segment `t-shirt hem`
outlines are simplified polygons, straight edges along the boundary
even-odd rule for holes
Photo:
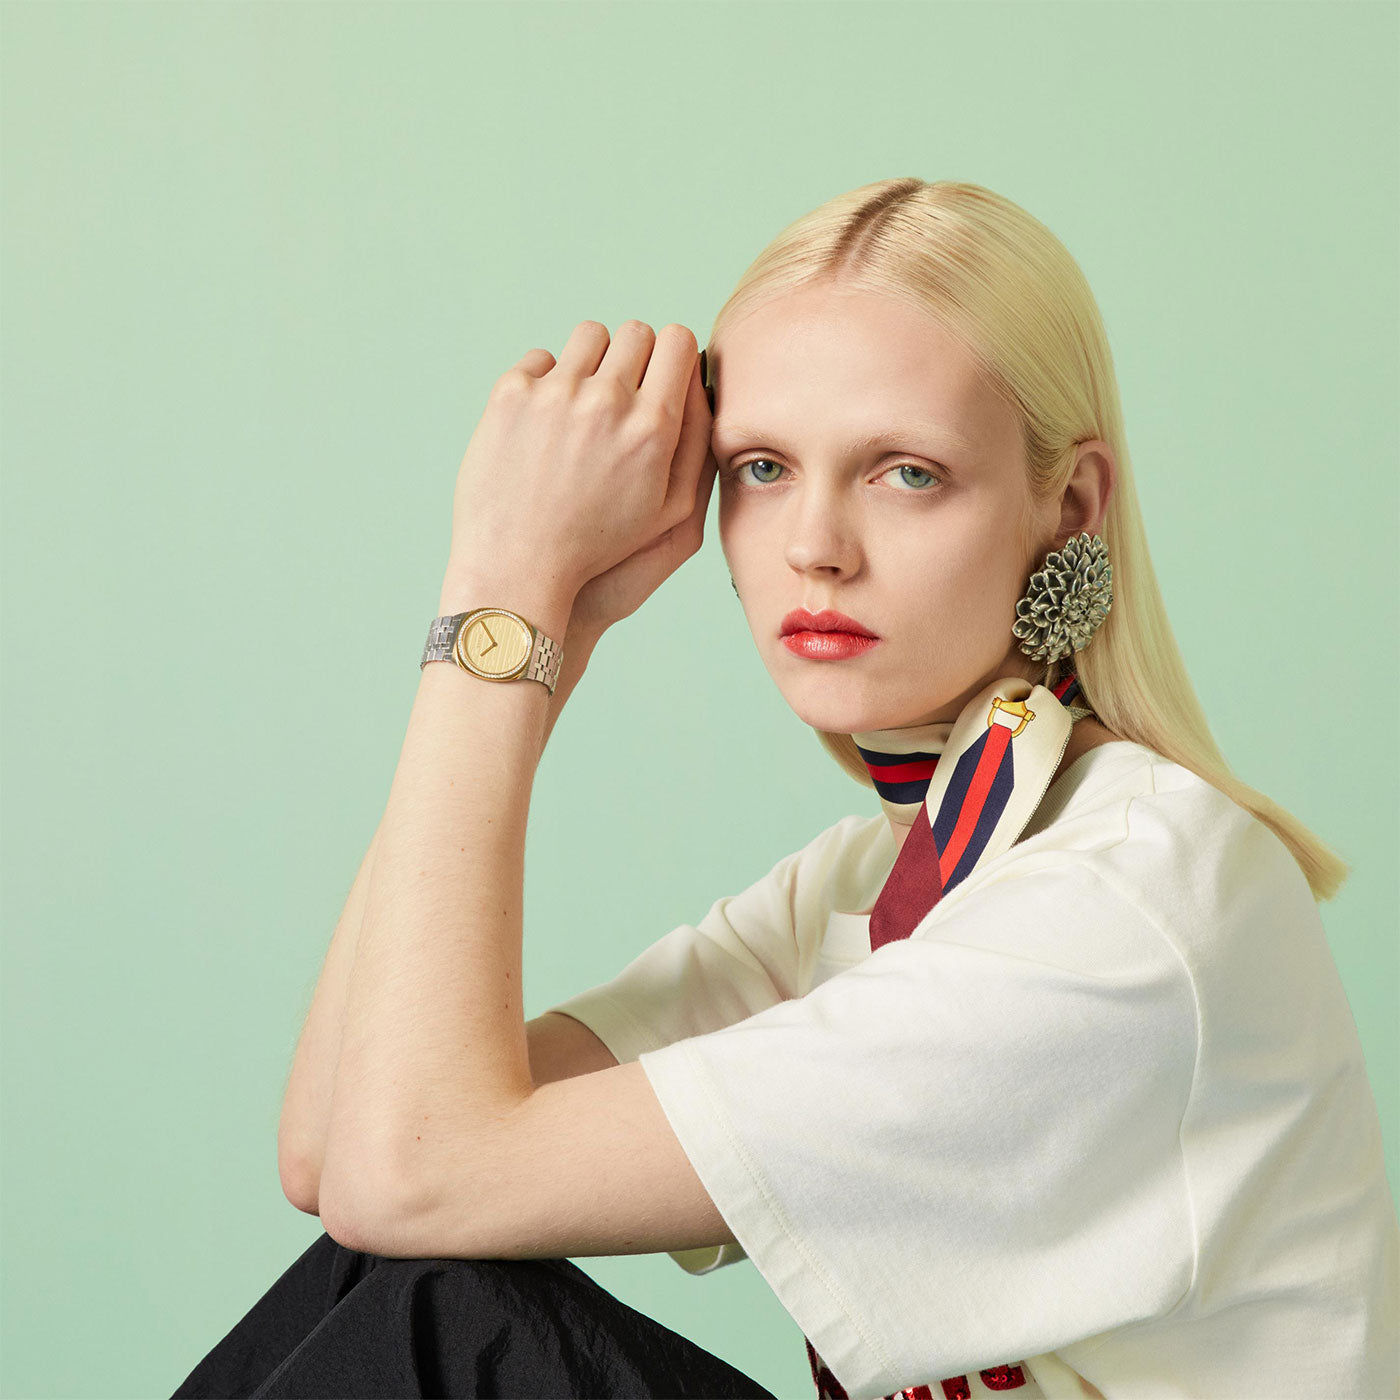
[[[790,1316],[854,1400],[876,1400],[908,1383],[830,1274],[820,1257],[795,1231],[759,1167],[736,1132],[704,1066],[684,1039],[638,1057],[687,1157],[715,1203],[726,1203],[725,1222]],[[868,1378],[862,1386],[854,1386],[848,1377]]]
[[[588,1027],[605,1045],[620,1064],[635,1061],[641,1053],[662,1048],[668,1042],[634,1014],[626,1004],[604,992],[589,990],[550,1007],[548,1011],[569,1015]]]

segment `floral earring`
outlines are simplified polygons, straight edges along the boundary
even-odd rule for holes
[[[1044,660],[1048,667],[1069,653],[1083,650],[1113,605],[1112,570],[1102,537],[1081,532],[1047,555],[1040,569],[1031,575],[1027,592],[1016,604],[1016,618],[1011,629],[1020,642],[1021,651],[1036,660]]]

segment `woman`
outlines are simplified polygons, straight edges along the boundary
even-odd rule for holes
[[[1338,890],[1347,867],[1298,821],[1227,771],[1186,675],[1149,565],[1104,328],[1078,266],[1051,233],[1012,202],[972,184],[891,179],[840,196],[783,230],[719,312],[701,372],[685,328],[581,324],[559,358],[535,349],[499,380],[459,470],[450,561],[390,799],[329,953],[283,1110],[283,1184],[327,1230],[176,1394],[765,1394],[756,1383],[619,1303],[568,1262],[568,1256],[664,1250],[692,1273],[751,1258],[801,1330],[818,1396],[1365,1396],[1395,1393],[1400,1242],[1364,1060],[1315,904]],[[716,475],[721,542],[756,646],[785,700],[882,810],[843,818],[695,924],[678,926],[607,983],[524,1023],[520,985],[524,826],[539,751],[601,632],[633,611],[697,548]]]

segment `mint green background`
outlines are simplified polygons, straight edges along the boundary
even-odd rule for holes
[[[1152,551],[1179,639],[1218,739],[1242,776],[1293,810],[1356,864],[1350,888],[1323,915],[1367,1055],[1397,1181],[1397,335],[1397,9],[1364,4],[7,4],[3,10],[3,1392],[8,1396],[165,1396],[321,1229],[280,1195],[274,1132],[291,1053],[336,916],[385,799],[418,679],[417,657],[438,596],[456,467],[494,377],[534,345],[558,350],[580,319],[682,321],[702,339],[738,275],[779,227],[838,191],[888,175],[971,179],[1012,196],[1059,233],[1086,270],[1110,329]],[[527,841],[527,1014],[609,977],[641,948],[749,882],[844,813],[877,811],[786,707],[762,668],[725,575],[712,507],[706,548],[601,644],[543,759]],[[606,1288],[792,1398],[812,1394],[800,1333],[751,1264],[694,1279],[659,1255],[579,1260]]]

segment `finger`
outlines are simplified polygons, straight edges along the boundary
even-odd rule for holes
[[[705,464],[697,490],[694,505],[690,513],[669,532],[669,537],[676,556],[673,568],[698,551],[703,543],[706,516],[716,474],[716,463],[711,455]]]
[[[588,320],[579,323],[574,329],[559,356],[558,367],[561,372],[581,378],[595,373],[610,343],[607,327],[598,321]]]
[[[692,497],[680,504],[681,518],[672,520],[662,533],[686,531],[695,525],[703,530],[703,523],[717,476],[718,466],[713,454],[706,451]]]
[[[643,552],[653,553],[662,570],[661,579],[667,577],[701,548],[704,536],[704,526],[713,482],[715,478],[715,464],[712,456],[702,474],[694,505],[688,516],[662,532]]]
[[[661,508],[662,518],[673,523],[686,519],[692,512],[706,466],[714,462],[710,449],[710,430],[712,421],[705,392],[701,381],[697,354],[692,360],[678,443],[672,458],[672,467],[667,493]]]
[[[658,337],[649,325],[637,319],[630,319],[619,326],[597,370],[598,376],[611,375],[635,394],[645,374]]]
[[[714,484],[717,478],[718,464],[713,454],[707,449],[705,461],[697,491],[696,517],[702,530]]]
[[[538,379],[555,366],[556,360],[551,352],[542,348],[534,348],[521,357],[512,368],[520,369]]]
[[[639,400],[652,405],[684,402],[686,414],[690,412],[689,395],[691,378],[696,378],[699,348],[694,333],[680,323],[668,323],[658,334],[637,393]]]

